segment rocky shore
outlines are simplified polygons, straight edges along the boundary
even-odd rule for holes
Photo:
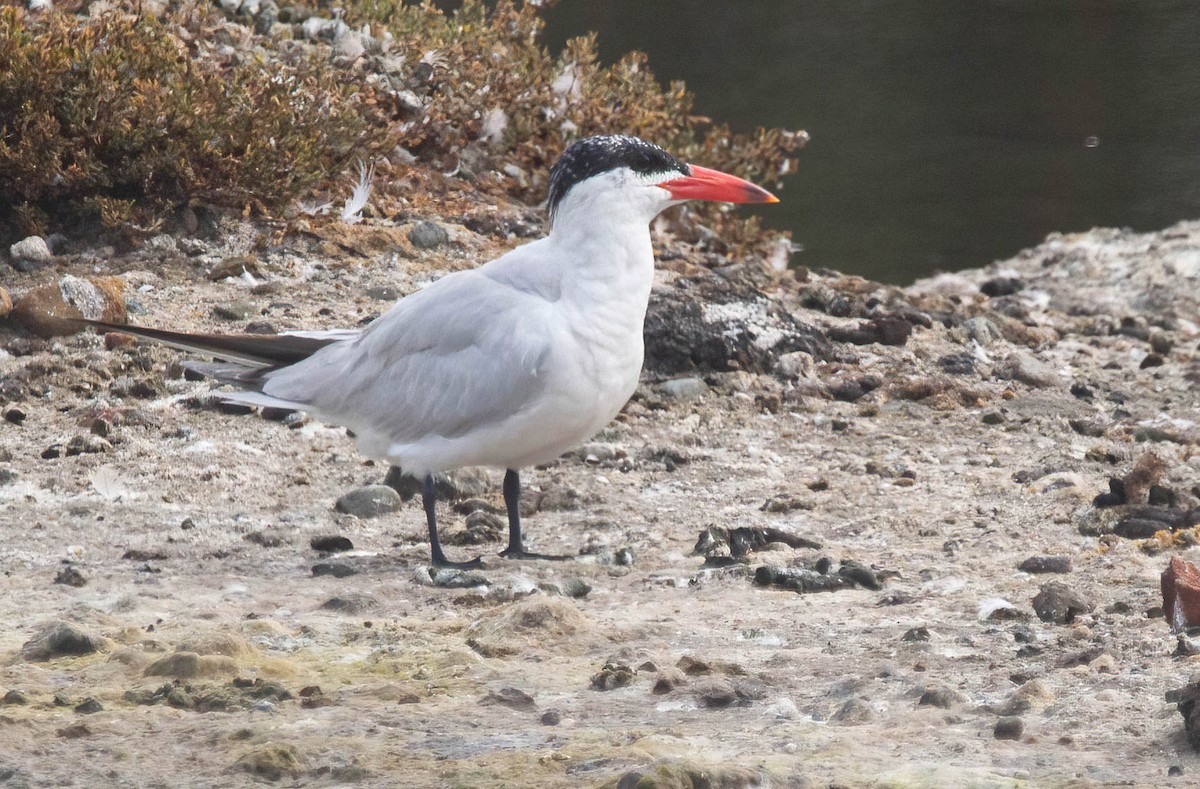
[[[184,377],[175,351],[92,334],[38,336],[57,301],[124,310],[135,323],[195,330],[266,331],[358,325],[440,274],[472,266],[519,241],[499,223],[475,230],[434,215],[405,223],[334,224],[277,240],[265,226],[223,219],[206,235],[157,235],[125,254],[101,248],[42,255],[1,281],[15,305],[0,330],[0,782],[5,786],[225,786],[270,782],[293,786],[1188,786],[1200,772],[1172,694],[1191,680],[1199,646],[1165,620],[1158,578],[1172,556],[1194,558],[1200,496],[1200,222],[1145,235],[1109,229],[1055,237],[1011,260],[898,288],[818,269],[782,269],[661,239],[660,270],[648,322],[645,384],[615,423],[580,450],[528,474],[527,535],[534,549],[578,556],[568,563],[504,562],[498,475],[466,472],[441,481],[452,555],[485,554],[481,572],[430,571],[420,508],[384,469],[358,458],[344,433],[293,414],[258,414],[223,406],[209,384]]]

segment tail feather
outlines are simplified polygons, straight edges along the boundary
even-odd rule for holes
[[[113,323],[95,320],[81,319],[82,323],[107,332],[118,332],[153,340],[179,349],[206,352],[218,358],[263,367],[281,367],[304,360],[320,349],[339,340],[338,336],[321,336],[288,334],[266,335],[196,334]]]

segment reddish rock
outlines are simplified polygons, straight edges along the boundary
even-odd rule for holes
[[[6,290],[0,287],[0,319],[6,318],[12,310],[13,305],[11,298]]]
[[[1171,625],[1173,630],[1177,632],[1189,627],[1200,625],[1200,570],[1193,564],[1177,556],[1171,558],[1168,568],[1161,574],[1164,616]]]
[[[80,328],[72,319],[85,318],[120,323],[127,322],[127,312],[122,294],[125,283],[118,277],[94,277],[83,279],[68,275],[55,283],[34,288],[19,296],[13,306],[11,318],[35,334],[44,337],[76,333]]]

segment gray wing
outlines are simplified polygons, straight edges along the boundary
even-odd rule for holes
[[[403,299],[353,341],[331,344],[304,361],[271,373],[262,391],[269,396],[297,404],[324,420],[359,430],[381,433],[393,442],[411,441],[430,434],[454,437],[520,412],[546,388],[546,368],[559,329],[544,298],[495,280],[477,270],[450,275]]]

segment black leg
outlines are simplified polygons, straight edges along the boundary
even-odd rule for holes
[[[446,559],[442,549],[438,535],[436,521],[436,502],[435,487],[433,475],[429,474],[425,477],[422,488],[422,499],[427,521],[432,559],[432,564],[436,567],[443,567],[467,569],[479,568],[482,564],[478,557],[466,562],[452,562]]]
[[[572,558],[567,556],[538,554],[524,551],[519,512],[520,483],[518,471],[512,469],[507,469],[503,484],[503,494],[509,522],[509,545],[500,555],[507,558],[520,559],[565,560]]]

